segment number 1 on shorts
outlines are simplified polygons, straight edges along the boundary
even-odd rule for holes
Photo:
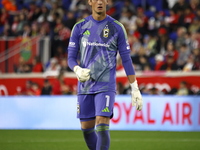
[[[106,107],[109,107],[110,97],[109,95],[104,96],[106,97]]]

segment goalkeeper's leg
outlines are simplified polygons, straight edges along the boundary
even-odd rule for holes
[[[108,150],[110,146],[110,138],[109,125],[110,119],[109,117],[97,116],[96,119],[97,124],[96,127],[97,134],[98,138],[97,141],[96,150]]]
[[[97,139],[97,145],[96,150],[108,150],[110,146],[110,135],[109,128],[110,118],[112,118],[113,114],[113,110],[115,98],[115,92],[104,92],[96,94],[95,99],[95,107],[96,123]]]
[[[84,138],[87,145],[90,150],[96,150],[97,136],[94,128],[95,126],[95,120],[86,121],[82,120],[81,120],[81,125]]]
[[[95,113],[94,100],[94,95],[90,94],[86,95],[78,95],[77,112],[77,117],[80,119],[81,125],[82,130],[85,141],[87,145],[90,150],[96,150],[97,137],[96,132],[94,129],[95,127]]]

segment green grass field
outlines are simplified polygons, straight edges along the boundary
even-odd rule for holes
[[[73,130],[0,130],[0,150],[87,150],[86,146],[83,139],[81,131]],[[200,150],[200,132],[170,132],[148,131],[111,131],[111,145],[110,150]]]

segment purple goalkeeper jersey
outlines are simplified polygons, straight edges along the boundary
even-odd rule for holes
[[[118,50],[123,61],[122,62],[124,67],[127,75],[134,74],[134,70],[130,56],[130,48],[125,30],[122,24],[118,22],[118,21],[107,15],[105,19],[101,21],[93,20],[92,14],[84,19],[75,24],[72,31],[68,48],[68,61],[69,65],[72,70],[75,65],[78,65],[83,68],[87,68],[91,70],[90,73],[91,79],[83,83],[81,82],[78,83],[78,94],[90,94],[102,92],[107,91],[116,91],[116,57]]]

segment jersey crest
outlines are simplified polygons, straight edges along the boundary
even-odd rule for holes
[[[107,24],[103,30],[103,37],[106,38],[109,36],[109,29]]]

